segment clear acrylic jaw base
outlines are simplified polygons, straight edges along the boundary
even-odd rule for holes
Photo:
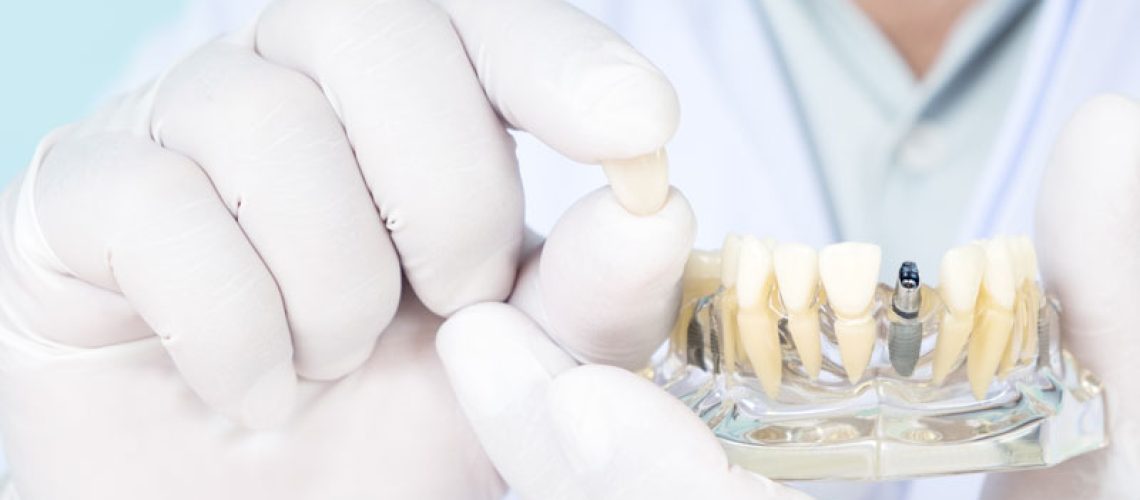
[[[1047,467],[1107,445],[1102,384],[1060,347],[1057,304],[1049,300],[1038,310],[1037,349],[995,378],[980,401],[971,393],[963,358],[942,385],[931,383],[931,369],[940,305],[934,292],[922,316],[924,327],[921,355],[914,373],[906,378],[896,373],[888,360],[884,304],[889,304],[890,289],[881,285],[877,299],[878,338],[870,365],[862,379],[853,385],[845,377],[826,305],[821,312],[823,372],[813,381],[803,371],[784,321],[780,321],[780,341],[784,364],[780,393],[772,399],[763,391],[747,361],[720,331],[719,292],[690,305],[691,321],[658,353],[646,374],[693,409],[721,440],[730,462],[777,480],[891,480],[933,475],[1014,470]]]

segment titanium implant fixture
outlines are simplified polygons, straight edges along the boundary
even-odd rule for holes
[[[918,268],[914,262],[906,261],[900,267],[891,303],[891,310],[888,337],[888,347],[890,363],[898,374],[907,377],[912,375],[919,357],[922,338],[922,323],[917,319],[921,305],[920,280]]]

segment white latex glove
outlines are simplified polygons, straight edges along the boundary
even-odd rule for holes
[[[522,194],[510,137],[502,120],[533,133],[571,158],[586,162],[642,155],[663,146],[677,126],[676,96],[660,73],[611,32],[576,10],[553,0],[512,0],[439,6],[419,0],[285,0],[272,5],[248,31],[207,45],[152,85],[45,139],[32,167],[0,197],[0,428],[15,484],[23,499],[238,499],[497,498],[504,488],[459,409],[433,349],[438,318],[471,303],[506,299],[514,283],[523,233]],[[599,217],[597,225],[622,224]]]
[[[598,365],[579,366],[579,362],[600,362],[629,368],[644,367],[652,351],[662,343],[676,314],[680,281],[695,229],[687,204],[676,191],[662,211],[644,218],[627,213],[606,189],[581,200],[562,217],[543,246],[531,252],[509,304],[479,304],[460,311],[444,323],[437,338],[439,354],[463,408],[491,460],[507,482],[524,499],[712,499],[785,500],[807,496],[728,464],[722,448],[708,428],[682,403],[647,380],[619,367]]]
[[[984,490],[988,498],[1005,499],[1075,498],[1092,499],[1135,498],[1138,494],[1137,472],[1140,468],[1140,393],[1134,388],[1140,377],[1140,339],[1137,335],[1137,308],[1140,303],[1140,104],[1120,96],[1100,96],[1086,103],[1070,120],[1056,145],[1045,177],[1037,213],[1037,241],[1046,287],[1057,293],[1062,305],[1063,343],[1080,362],[1101,378],[1105,386],[1110,446],[1046,470],[991,475]]]

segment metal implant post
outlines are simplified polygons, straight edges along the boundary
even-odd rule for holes
[[[922,323],[917,319],[921,304],[920,281],[918,268],[914,262],[906,261],[900,267],[891,303],[892,315],[888,333],[888,348],[890,362],[898,374],[908,377],[912,374],[919,357],[922,338]]]

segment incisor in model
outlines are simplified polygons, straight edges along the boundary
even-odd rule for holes
[[[780,297],[787,316],[787,327],[805,371],[813,379],[817,378],[820,372],[822,359],[820,335],[818,291],[819,291],[819,267],[817,251],[810,246],[796,243],[786,243],[776,246],[774,252],[774,269]]]
[[[872,315],[882,253],[878,246],[865,243],[846,242],[828,246],[821,251],[819,257],[820,276],[831,308],[835,314],[834,332],[839,345],[841,357],[849,380],[854,383],[860,380],[870,360],[875,343],[877,326]]]

